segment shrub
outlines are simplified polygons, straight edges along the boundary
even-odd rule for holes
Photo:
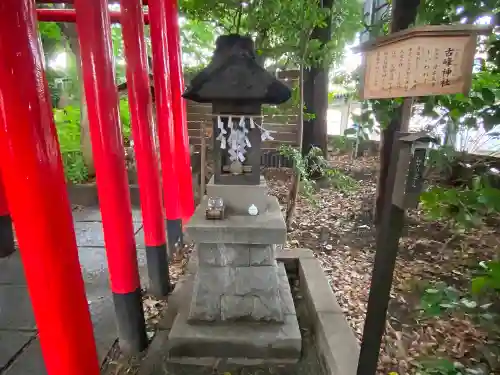
[[[68,106],[62,109],[54,109],[54,118],[59,141],[66,180],[75,183],[80,183],[88,180],[88,171],[85,165],[82,153],[80,147],[80,108],[71,106]]]

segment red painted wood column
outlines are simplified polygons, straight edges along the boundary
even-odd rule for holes
[[[169,252],[171,253],[176,242],[181,236],[181,225],[182,215],[180,198],[179,173],[179,166],[177,165],[175,136],[171,86],[170,82],[167,28],[167,5],[165,0],[149,0],[150,27],[153,61],[153,70],[157,119],[157,128],[160,147],[160,153],[164,202],[167,221],[167,229]]]
[[[6,257],[10,255],[15,252],[15,246],[14,239],[11,216],[10,215],[7,203],[7,197],[6,197],[2,179],[1,168],[0,170],[0,258]]]
[[[192,178],[188,131],[186,113],[186,103],[182,96],[184,89],[184,83],[182,65],[180,38],[178,6],[177,0],[165,0],[167,9],[167,30],[170,78],[170,82],[172,94],[172,106],[174,122],[174,129],[176,153],[180,188],[180,201],[183,220],[188,220],[194,212],[194,196],[192,182]]]
[[[3,179],[10,212],[13,218],[38,331],[47,373],[51,375],[98,375],[100,371],[79,261],[70,206],[67,194],[60,151],[53,119],[48,88],[43,68],[43,57],[38,37],[34,0],[1,0],[0,5],[0,102],[0,156]]]
[[[147,52],[144,36],[144,27],[142,6],[139,0],[121,0],[122,26],[125,54],[127,65],[127,84],[134,146],[138,177],[140,198],[143,219],[150,292],[158,296],[166,296],[170,290],[169,275],[163,206],[159,173],[158,160],[154,146],[152,127],[152,102],[150,88]]]
[[[113,54],[107,0],[75,0],[75,6],[82,60],[82,68],[85,92],[87,101],[92,149],[94,157],[99,201],[102,217],[107,257],[116,315],[120,346],[123,351],[132,353],[142,351],[147,346],[135,241],[134,236],[128,180],[126,172],[123,140],[119,118],[117,89],[114,80]]]

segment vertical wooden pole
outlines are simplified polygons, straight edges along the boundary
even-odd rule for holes
[[[396,133],[391,147],[392,153],[385,187],[388,198],[385,203],[380,226],[377,232],[375,261],[373,269],[366,316],[357,371],[357,375],[375,375],[377,367],[381,344],[386,324],[386,319],[389,302],[394,270],[399,246],[399,242],[404,224],[405,210],[393,203],[392,198],[395,189],[404,189],[404,186],[396,186],[396,179],[399,157],[399,148],[398,133]]]
[[[200,132],[201,140],[200,165],[201,163],[200,170],[200,198],[199,196],[200,201],[200,203],[205,194],[206,184],[206,159],[207,147],[205,129],[205,123],[202,122]]]

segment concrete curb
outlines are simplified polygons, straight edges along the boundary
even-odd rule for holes
[[[301,291],[307,307],[307,313],[310,319],[315,336],[317,349],[327,375],[356,375],[359,352],[359,345],[352,331],[345,318],[319,262],[314,256],[313,251],[306,249],[280,249],[277,254],[277,260],[282,261],[290,272],[295,273],[293,268],[298,269]]]
[[[90,183],[88,184],[68,184],[67,188],[69,199],[71,204],[83,206],[88,207],[98,206],[98,200],[97,185],[94,183]],[[139,189],[138,185],[129,185],[131,204],[134,207],[140,207]]]

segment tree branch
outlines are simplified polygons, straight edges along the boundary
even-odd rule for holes
[[[239,32],[241,24],[241,19],[243,11],[243,2],[240,2],[236,16],[237,17],[236,24],[236,34],[239,34]],[[234,21],[233,22],[234,24]]]

